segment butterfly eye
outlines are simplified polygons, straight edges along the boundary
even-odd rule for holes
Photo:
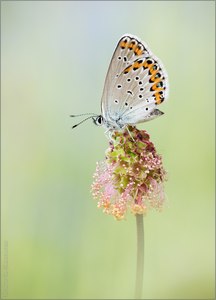
[[[117,87],[119,90],[122,86],[121,85],[117,85]]]
[[[128,78],[127,81],[130,82],[131,80],[132,79]]]
[[[121,60],[121,56],[119,56],[118,59]]]
[[[139,80],[139,79],[138,75],[136,78],[135,76],[135,80]]]
[[[119,102],[116,98],[114,101],[117,105]]]
[[[100,115],[95,118],[97,119],[94,119],[94,123],[99,126],[101,126],[103,123],[103,117]]]

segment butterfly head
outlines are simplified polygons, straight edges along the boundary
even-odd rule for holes
[[[94,124],[98,126],[102,126],[104,123],[104,117],[103,119],[102,115],[99,115],[95,117],[92,117]]]
[[[92,117],[94,124],[98,126],[102,126],[111,131],[114,130],[119,130],[123,128],[124,127],[126,126],[123,125],[118,123],[118,120],[112,120],[108,121],[101,115],[99,115],[95,117]]]
[[[70,115],[70,117],[77,117],[89,115],[91,115],[82,120],[78,123],[72,126],[72,128],[74,128],[78,126],[84,122],[90,119],[92,119],[94,124],[98,126],[103,126],[107,129],[110,130],[114,130],[122,128],[122,126],[120,126],[115,122],[107,122],[103,116],[102,115],[98,115],[93,113],[85,113],[87,114],[74,115]]]

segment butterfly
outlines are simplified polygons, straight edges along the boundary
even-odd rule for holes
[[[169,90],[168,85],[168,79],[167,74],[161,62],[150,50],[147,45],[134,35],[128,34],[124,34],[120,39],[117,45],[111,60],[106,77],[101,102],[101,114],[99,115],[94,114],[77,124],[73,126],[73,128],[91,117],[96,125],[102,125],[109,131],[120,130],[130,125],[134,125],[151,120],[163,114],[165,114],[156,107],[167,99]],[[81,115],[70,115],[73,117]]]

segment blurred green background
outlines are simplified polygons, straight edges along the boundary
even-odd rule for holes
[[[78,120],[72,120],[68,115],[75,113],[93,112],[100,113],[100,101],[106,72],[118,39],[126,32],[139,36],[163,62],[168,72],[170,84],[170,94],[168,102],[159,107],[165,112],[164,116],[138,127],[148,131],[159,152],[163,155],[164,165],[169,174],[169,179],[166,184],[167,204],[162,213],[150,212],[145,218],[145,267],[143,297],[147,299],[201,299],[214,298],[214,130],[215,62],[215,2],[207,1],[94,1],[46,1],[2,1],[1,5],[2,123],[2,297],[17,299],[110,299],[133,298],[136,266],[136,229],[135,218],[129,214],[126,221],[118,222],[98,210],[89,190],[97,161],[102,160],[109,143],[102,128],[98,128],[89,121],[72,131],[71,126]]]

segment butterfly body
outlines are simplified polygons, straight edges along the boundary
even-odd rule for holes
[[[168,80],[166,72],[161,62],[150,50],[145,43],[135,36],[129,34],[125,34],[120,39],[115,50],[110,63],[106,77],[101,102],[101,115],[92,117],[95,124],[98,125],[102,125],[110,131],[115,130],[120,130],[129,125],[133,125],[151,120],[163,114],[157,107],[168,98]]]
[[[103,126],[108,129],[111,130],[119,130],[123,129],[128,125],[134,125],[137,123],[130,123],[120,117],[119,117],[115,119],[111,119],[108,121],[105,119],[104,119],[102,115],[97,115],[99,116],[93,117],[93,119],[94,123],[98,126]],[[155,109],[144,118],[146,119],[141,122],[144,122],[149,121],[155,118],[164,114],[164,113],[159,110],[159,109]]]

